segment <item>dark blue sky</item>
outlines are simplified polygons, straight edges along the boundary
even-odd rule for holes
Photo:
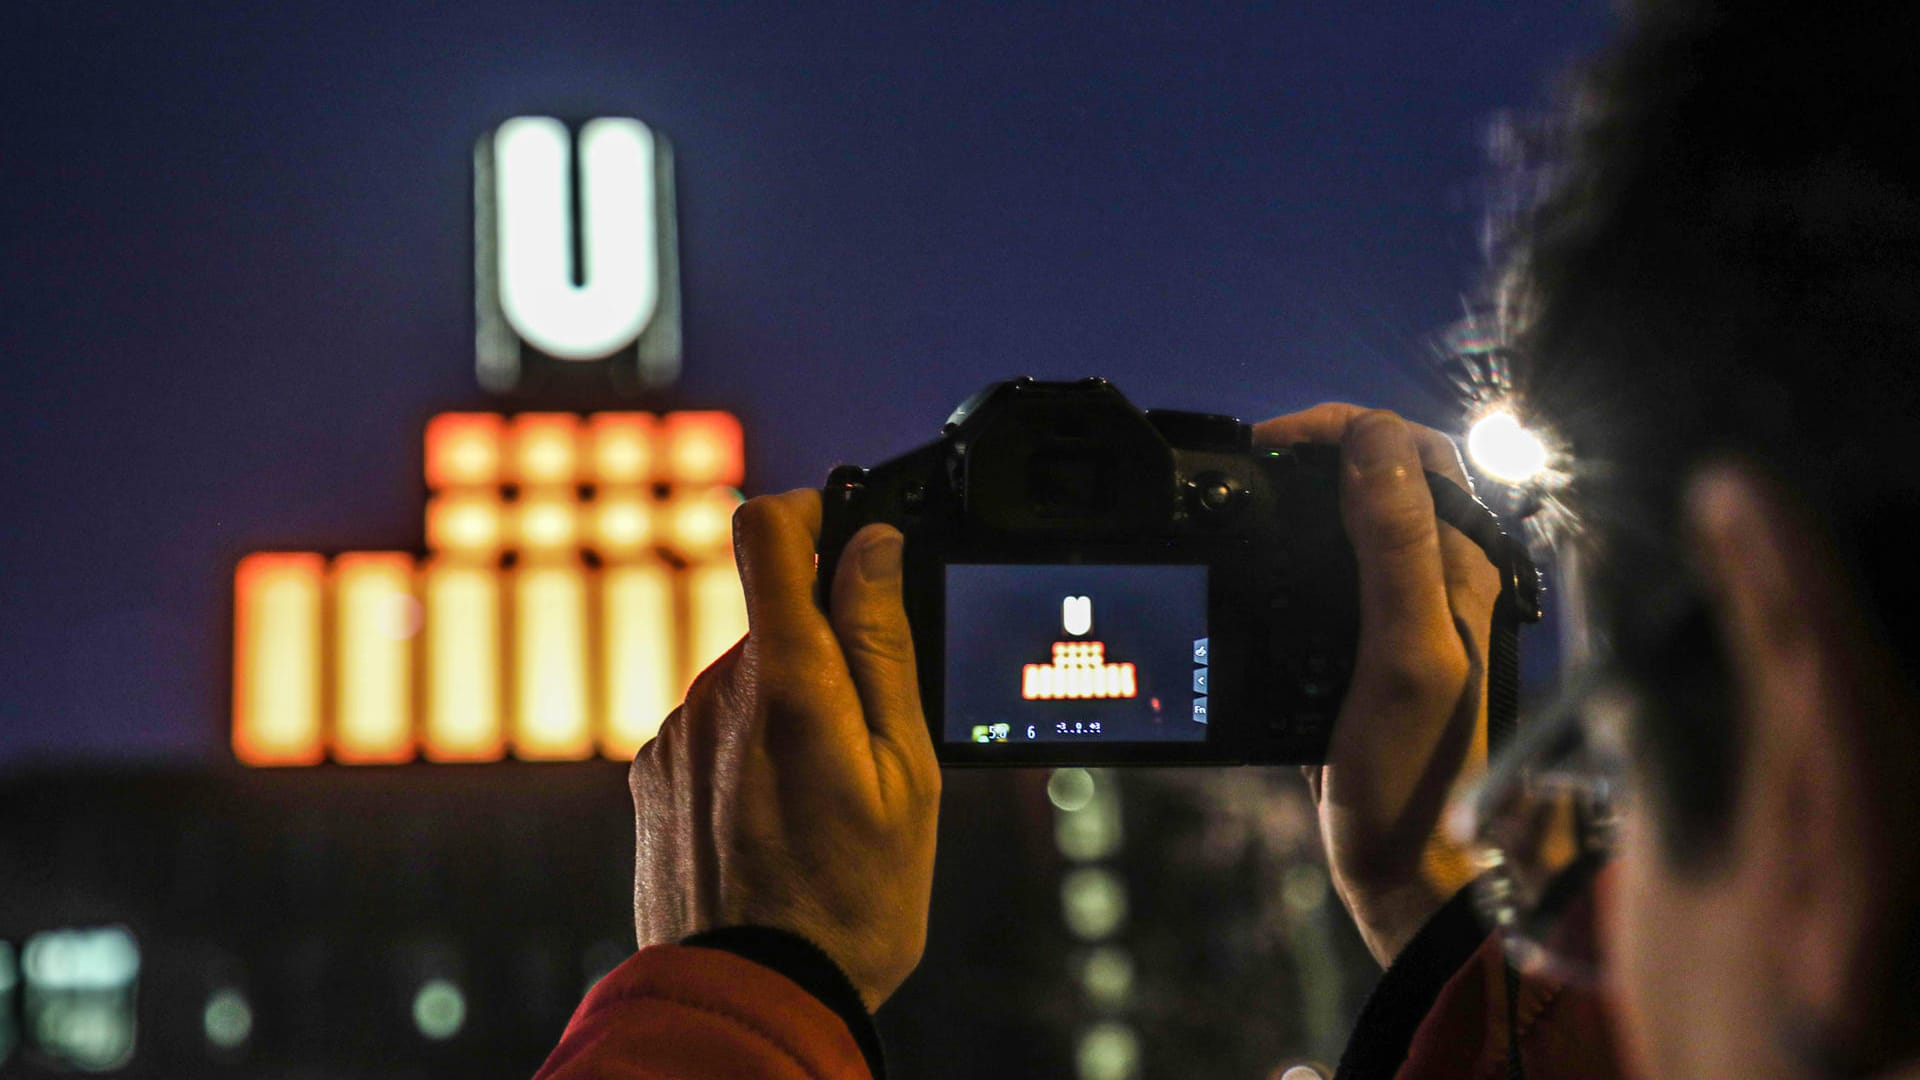
[[[420,546],[419,429],[433,411],[489,405],[472,376],[470,146],[479,133],[512,114],[638,115],[674,139],[678,154],[688,362],[673,404],[732,408],[746,419],[752,491],[818,483],[834,460],[874,460],[930,436],[954,402],[995,376],[1105,373],[1140,403],[1262,416],[1337,396],[1438,416],[1413,373],[1421,334],[1455,315],[1481,264],[1476,242],[1485,125],[1498,110],[1539,104],[1556,70],[1605,36],[1608,5],[1439,2],[1353,5],[930,5],[359,3],[166,5],[38,1],[11,5],[0,55],[0,390],[6,511],[0,541],[0,763],[103,756],[216,760],[223,755],[231,566],[246,551]]]

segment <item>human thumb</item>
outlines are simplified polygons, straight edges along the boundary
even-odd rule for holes
[[[876,735],[904,738],[923,725],[912,637],[903,602],[903,536],[891,526],[875,524],[863,528],[850,543],[837,568],[831,595],[831,623],[858,692],[867,723]]]

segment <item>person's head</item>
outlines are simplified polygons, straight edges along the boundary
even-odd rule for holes
[[[1905,5],[1691,3],[1640,4],[1617,45],[1587,66],[1557,122],[1517,135],[1528,192],[1506,238],[1500,301],[1520,363],[1516,387],[1525,410],[1552,423],[1573,454],[1567,504],[1577,515],[1585,585],[1607,653],[1640,693],[1631,739],[1641,808],[1624,838],[1608,960],[1629,1042],[1656,1076],[1750,1076],[1873,1067],[1920,1059],[1920,723],[1911,679],[1920,609],[1920,151],[1920,68],[1912,60],[1920,19]]]

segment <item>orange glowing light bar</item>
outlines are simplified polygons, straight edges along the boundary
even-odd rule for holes
[[[531,565],[517,570],[513,577],[512,659],[513,701],[512,745],[516,757],[527,760],[572,760],[590,757],[595,752],[588,700],[588,618],[586,570],[575,562]]]
[[[320,555],[304,553],[259,553],[242,558],[235,575],[235,644],[232,746],[239,761],[256,767],[315,764],[324,758],[322,730],[322,616],[324,561]]]
[[[424,713],[422,729],[424,756],[435,761],[494,761],[503,756],[502,711],[502,621],[499,572],[496,568],[447,562],[429,565],[423,575],[424,627]]]
[[[671,412],[662,419],[666,458],[665,479],[675,484],[739,486],[744,474],[743,435],[738,419],[725,411]]]
[[[581,476],[579,418],[568,413],[522,413],[511,420],[511,453],[509,457],[509,479],[528,486],[555,486],[576,484]]]
[[[430,420],[425,435],[427,561],[396,552],[347,552],[328,563],[317,553],[268,553],[250,556],[236,567],[233,740],[236,758],[250,765],[313,764],[329,756],[344,763],[495,761],[510,752],[526,759],[628,758],[650,739],[698,672],[732,646],[746,630],[745,607],[732,559],[731,526],[743,464],[740,423],[728,413],[608,412],[581,417],[570,413],[447,413]]]
[[[716,488],[677,497],[668,501],[662,509],[665,517],[664,529],[666,544],[687,560],[701,560],[723,555],[731,559],[732,517],[742,500],[737,492],[726,488]]]
[[[565,553],[576,549],[579,541],[577,519],[580,502],[573,488],[561,488],[524,492],[514,505],[514,536],[520,551],[543,555]]]
[[[603,559],[611,560],[635,558],[648,551],[654,541],[654,516],[651,499],[639,492],[601,489],[591,504],[588,515],[588,546]]]
[[[429,550],[468,560],[489,560],[497,556],[506,540],[503,507],[499,496],[491,491],[462,491],[432,496],[429,500],[426,521],[427,545]]]
[[[697,674],[732,647],[747,631],[747,617],[743,591],[734,562],[728,559],[690,566],[685,575],[687,602],[687,662],[677,694],[683,695]]]
[[[603,412],[590,415],[587,425],[588,460],[587,477],[595,484],[634,486],[654,483],[657,471],[656,454],[657,424],[653,415],[645,412]]]
[[[1052,647],[1053,661],[1049,665],[1029,664],[1023,667],[1022,696],[1030,700],[1133,698],[1137,696],[1136,666],[1132,663],[1109,663],[1105,661],[1103,641],[1055,642]]]
[[[445,413],[433,417],[427,425],[425,440],[425,470],[427,485],[434,490],[461,487],[484,487],[501,483],[501,453],[503,417],[490,413]]]
[[[330,747],[334,760],[351,764],[387,764],[413,760],[416,751],[413,730],[413,642],[421,627],[421,608],[414,595],[413,559],[403,552],[353,552],[340,555],[333,563],[333,719]]]
[[[616,759],[629,759],[656,734],[663,720],[681,698],[674,662],[675,629],[673,580],[669,567],[660,561],[609,566],[602,572],[600,598],[601,620],[600,662],[602,706],[601,733],[603,755]]]

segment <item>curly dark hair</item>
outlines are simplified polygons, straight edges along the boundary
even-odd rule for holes
[[[1920,511],[1920,237],[1920,68],[1912,61],[1920,17],[1914,4],[1694,2],[1636,4],[1619,41],[1578,73],[1556,118],[1503,130],[1513,196],[1496,224],[1496,303],[1517,358],[1516,389],[1529,413],[1545,417],[1572,448],[1576,467],[1564,497],[1589,528],[1579,543],[1601,634],[1618,661],[1664,699],[1641,725],[1664,852],[1676,869],[1711,873],[1738,800],[1740,730],[1710,618],[1656,610],[1663,581],[1685,580],[1677,510],[1690,469],[1717,458],[1743,459],[1766,470],[1823,523],[1866,615],[1911,681],[1920,612],[1914,522]],[[1920,774],[1920,746],[1910,725],[1891,718],[1869,737],[1887,775],[1862,779],[1863,791],[1911,793]],[[1920,873],[1891,866],[1887,883],[1920,903]],[[1907,1006],[1920,965],[1919,945],[1906,950]]]

